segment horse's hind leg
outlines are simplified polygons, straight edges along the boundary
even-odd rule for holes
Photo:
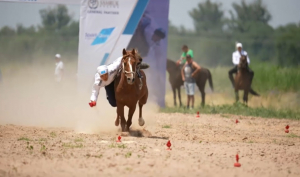
[[[180,107],[182,106],[181,97],[181,92],[180,87],[177,88],[178,94],[178,96]]]
[[[117,110],[119,118],[120,116],[121,122],[121,127],[123,133],[125,130],[125,126],[126,122],[124,114],[124,105],[117,105]]]
[[[132,118],[134,113],[136,109],[136,103],[135,105],[129,108],[128,117],[126,131],[129,131],[129,129],[132,124]]]
[[[175,87],[172,86],[173,96],[174,102],[174,106],[177,106],[176,99],[176,91]]]
[[[244,102],[247,106],[248,98],[248,93],[249,91],[248,90],[244,90],[244,94],[243,99]]]
[[[199,84],[200,86],[199,87],[199,91],[200,89],[202,99],[201,104],[202,108],[205,104],[205,90],[204,86],[206,85],[202,86]]]

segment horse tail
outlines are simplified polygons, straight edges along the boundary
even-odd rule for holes
[[[214,90],[213,87],[212,77],[211,73],[207,68],[208,74],[208,79],[210,87],[212,91]]]
[[[250,88],[249,92],[253,95],[257,96],[261,96],[251,88]]]

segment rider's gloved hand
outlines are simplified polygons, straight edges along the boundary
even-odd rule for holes
[[[90,107],[92,107],[96,106],[96,101],[90,101],[89,103]]]

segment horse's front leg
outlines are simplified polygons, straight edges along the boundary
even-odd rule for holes
[[[136,109],[136,104],[134,104],[134,106],[129,107],[129,109],[127,123],[126,131],[129,131],[129,129],[132,124],[132,118],[134,113]]]
[[[244,90],[244,94],[243,99],[244,102],[247,106],[248,99],[248,95],[249,91],[248,90]]]
[[[124,105],[117,104],[117,112],[119,113],[117,113],[121,120],[121,127],[123,133],[125,131],[125,127],[126,121],[124,114]]]
[[[116,109],[117,116],[115,122],[115,126],[119,126],[120,117],[118,113],[118,110]]]
[[[178,93],[178,96],[180,107],[182,107],[181,96],[181,94],[180,85],[177,89]]]
[[[240,101],[239,100],[239,96],[238,91],[239,90],[235,89],[235,92],[236,102]]]

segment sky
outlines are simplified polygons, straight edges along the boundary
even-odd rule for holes
[[[16,27],[17,23],[22,24],[27,27],[33,25],[37,25],[41,23],[40,15],[39,14],[39,10],[49,7],[53,7],[56,5],[29,3],[0,2],[0,28],[7,26]],[[276,27],[290,23],[300,23],[300,0],[263,0],[264,4],[266,5],[270,12],[272,16],[272,20],[270,22],[270,26]],[[181,25],[188,29],[192,29],[194,28],[192,20],[188,13],[191,10],[196,7],[198,3],[206,1],[204,0],[170,0],[169,19],[174,25],[179,26]],[[210,0],[214,2],[222,3],[222,9],[226,12],[225,15],[229,16],[228,10],[232,10],[232,2],[240,3],[241,0]],[[67,5],[69,11],[72,15],[75,20],[79,20],[79,5]],[[254,1],[252,0],[246,0],[247,3]]]

